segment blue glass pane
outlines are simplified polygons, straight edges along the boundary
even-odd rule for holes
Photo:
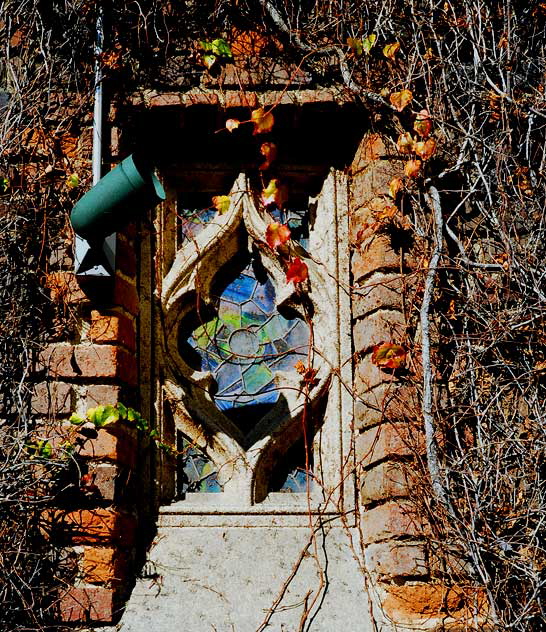
[[[184,209],[179,212],[179,218],[181,231],[183,240],[190,239],[194,239],[207,225],[216,215],[216,208],[207,208],[198,210]]]
[[[217,383],[217,391],[213,395],[217,407],[226,413],[245,433],[261,419],[280,398],[274,379],[275,370],[293,370],[297,361],[307,354],[309,342],[309,329],[305,321],[298,318],[288,320],[278,313],[275,303],[275,290],[262,265],[258,256],[247,255],[229,263],[226,267],[226,273],[230,275],[222,284],[216,279],[213,290],[217,315],[185,335],[184,340],[201,356],[201,369],[211,371]]]
[[[216,469],[212,461],[202,452],[194,446],[183,436],[179,449],[180,454],[179,457],[180,463],[178,489],[179,494],[183,495],[189,492],[221,492],[222,489],[218,481]]]
[[[308,249],[309,233],[309,221],[307,209],[286,209],[280,210],[272,207],[268,209],[274,220],[288,225],[291,231],[291,239],[299,242],[304,248]]]

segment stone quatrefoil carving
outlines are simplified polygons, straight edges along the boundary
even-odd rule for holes
[[[230,209],[224,214],[218,214],[195,236],[184,241],[162,283],[163,345],[164,396],[174,410],[175,425],[214,461],[224,493],[250,503],[266,496],[267,476],[274,464],[301,436],[303,414],[313,433],[320,424],[313,419],[316,404],[327,391],[332,369],[337,363],[337,304],[339,289],[331,272],[332,236],[326,226],[334,220],[335,212],[328,213],[327,196],[317,198],[313,225],[310,230],[308,252],[297,242],[290,242],[291,255],[300,257],[309,267],[309,279],[299,289],[287,281],[279,257],[263,242],[267,226],[272,220],[271,215],[259,208],[246,176],[240,174],[232,189]],[[298,360],[317,370],[316,382],[307,394],[295,365]],[[325,186],[335,177],[332,171]]]

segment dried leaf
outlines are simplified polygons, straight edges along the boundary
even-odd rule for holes
[[[350,48],[352,52],[355,56],[359,56],[362,55],[363,51],[363,45],[361,40],[354,38],[349,38],[351,37],[347,38],[347,44]]]
[[[399,113],[413,100],[413,95],[411,91],[407,89],[405,89],[398,92],[392,93],[389,98],[390,102]]]
[[[421,160],[409,160],[406,164],[404,168],[404,172],[407,177],[414,178],[418,176],[420,172],[422,164]]]
[[[262,192],[262,202],[267,207],[271,205],[281,208],[286,201],[286,188],[281,184],[277,178],[271,180],[266,188]]]
[[[233,119],[231,118],[226,121],[225,126],[228,131],[231,132],[239,127],[240,123],[241,122],[237,119]]]
[[[398,194],[403,187],[403,182],[401,178],[396,177],[391,180],[391,181],[389,185],[389,193],[390,197],[394,200],[396,199]]]
[[[397,141],[396,146],[399,152],[403,154],[409,154],[413,153],[414,140],[410,132],[405,132],[400,135]]]
[[[264,108],[261,107],[251,112],[251,120],[255,126],[253,134],[258,134],[270,132],[273,127],[274,123],[274,117],[271,111],[266,112]]]
[[[299,283],[305,281],[308,277],[308,269],[307,265],[298,258],[294,258],[290,263],[286,272],[286,278],[287,282]]]
[[[383,342],[373,347],[372,359],[371,360],[374,365],[381,368],[398,369],[404,366],[405,364],[407,353],[403,346],[393,343]]]
[[[436,150],[436,142],[434,138],[429,138],[424,141],[419,141],[414,144],[414,150],[417,155],[424,160],[427,160],[433,156]]]
[[[275,144],[271,142],[266,142],[261,145],[260,149],[260,153],[264,156],[265,160],[259,168],[261,170],[265,170],[269,168],[276,158],[277,154],[277,148]]]
[[[413,128],[421,137],[426,138],[429,136],[432,130],[432,122],[428,110],[422,109],[417,115]]]
[[[266,233],[266,241],[270,248],[274,250],[287,242],[290,238],[290,229],[285,225],[278,222],[272,222],[267,226]]]
[[[226,195],[220,196],[214,196],[212,199],[213,207],[221,214],[225,214],[229,210],[230,206],[230,196]]]
[[[400,48],[400,43],[398,42],[394,42],[389,44],[388,44],[384,47],[383,52],[384,56],[393,61],[394,61],[396,54]]]

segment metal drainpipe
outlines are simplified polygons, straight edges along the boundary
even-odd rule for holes
[[[116,234],[112,233],[100,244],[91,244],[76,234],[75,241],[75,271],[80,281],[95,279],[112,279],[115,273],[115,262]],[[100,57],[104,47],[104,10],[103,3],[99,2],[96,26],[95,53],[95,80],[93,126],[92,163],[92,175],[93,187],[102,178],[102,143],[103,121],[103,82]]]

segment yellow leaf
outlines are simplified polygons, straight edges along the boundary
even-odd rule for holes
[[[284,186],[280,185],[279,180],[275,178],[271,180],[266,188],[262,192],[262,201],[265,206],[274,205],[278,208],[281,208],[284,204],[286,200],[286,191]]]
[[[436,150],[436,142],[434,138],[429,138],[425,140],[414,143],[414,150],[417,155],[424,160],[427,160],[433,156]]]
[[[374,45],[376,41],[377,37],[375,34],[370,34],[370,35],[363,39],[362,41],[362,45],[364,52],[369,53],[371,49]]]
[[[407,89],[405,89],[398,92],[392,93],[389,98],[391,103],[398,112],[400,112],[412,101],[413,95],[411,91]]]
[[[398,42],[394,42],[389,44],[388,44],[384,47],[383,52],[384,56],[393,61],[394,61],[396,54],[400,48],[400,43]]]
[[[432,122],[428,110],[422,109],[417,115],[413,128],[421,137],[426,138],[430,135],[432,128]]]
[[[397,177],[392,179],[389,185],[389,194],[392,199],[395,200],[400,190],[402,189],[403,185],[402,179]]]
[[[414,178],[418,176],[422,165],[422,162],[419,160],[409,160],[406,164],[404,169],[405,175],[411,178]]]
[[[265,133],[270,132],[274,124],[274,117],[271,111],[266,112],[264,108],[261,107],[251,112],[251,120],[255,126],[253,134]]]
[[[221,196],[214,196],[212,199],[213,205],[220,214],[226,213],[229,209],[231,200],[230,201],[230,196],[226,195]]]
[[[400,135],[397,141],[396,146],[399,152],[403,154],[409,154],[413,152],[414,140],[410,132],[405,132]]]

